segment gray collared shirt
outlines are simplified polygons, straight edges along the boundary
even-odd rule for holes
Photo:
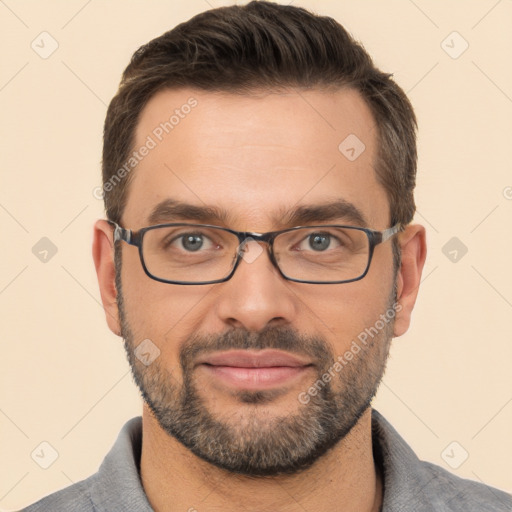
[[[409,446],[386,420],[373,408],[372,413],[373,447],[375,459],[380,466],[384,476],[384,499],[382,512],[508,512],[512,511],[512,496],[499,490],[474,481],[462,479],[431,463],[420,461]],[[128,421],[123,427],[114,445],[95,474],[62,490],[56,492],[25,508],[24,512],[151,512],[152,510],[142,486],[139,472],[142,441],[142,418],[138,416]]]

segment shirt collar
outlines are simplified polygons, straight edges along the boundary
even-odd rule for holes
[[[430,500],[422,492],[433,477],[423,470],[421,463],[413,451],[382,415],[373,408],[372,413],[372,433],[374,458],[384,477],[383,488],[384,497],[382,510],[415,510],[415,512],[430,512],[434,510],[429,504]],[[143,488],[140,476],[140,463],[142,443],[142,416],[130,419],[123,427],[114,445],[105,458],[90,489],[91,499],[98,512],[106,512],[114,510],[135,510],[141,512],[152,512],[151,507]]]
[[[110,512],[114,510],[133,510],[139,512],[153,512],[143,488],[140,476],[140,464],[142,444],[142,416],[131,418],[122,428],[114,445],[103,461],[97,474],[97,478],[91,487],[90,492],[91,499],[97,512]]]
[[[434,512],[428,495],[424,492],[429,484],[436,476],[426,472],[421,462],[411,448],[383,416],[376,410],[372,408],[372,433],[374,458],[384,476],[384,495],[382,511],[397,511]]]

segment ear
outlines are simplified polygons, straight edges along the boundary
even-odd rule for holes
[[[117,292],[115,282],[114,248],[113,241],[113,227],[105,220],[99,220],[95,223],[94,230],[92,253],[97,275],[100,290],[101,298],[106,316],[107,323],[111,331],[120,337],[121,333],[117,300]]]
[[[399,242],[401,249],[401,266],[397,275],[397,301],[400,307],[397,310],[394,327],[394,337],[402,336],[409,329],[412,311],[416,301],[426,256],[426,237],[425,228],[420,225],[409,225],[399,235]]]

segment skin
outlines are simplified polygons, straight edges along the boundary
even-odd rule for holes
[[[140,147],[152,131],[193,95],[199,103],[134,169],[121,225],[136,230],[149,225],[148,217],[154,205],[169,197],[191,204],[220,206],[230,212],[230,229],[264,232],[280,229],[271,219],[279,209],[327,202],[341,198],[354,204],[364,213],[370,229],[383,230],[390,226],[388,197],[375,176],[376,130],[374,119],[360,95],[352,90],[264,92],[252,95],[232,95],[181,89],[161,91],[150,100],[140,116],[134,147]],[[185,380],[179,358],[180,350],[196,336],[222,335],[233,330],[258,334],[273,328],[291,329],[307,339],[319,338],[332,357],[345,353],[357,335],[373,324],[388,307],[395,286],[400,309],[388,332],[383,332],[372,349],[350,363],[355,375],[366,356],[383,372],[391,338],[406,333],[417,295],[426,254],[425,229],[419,225],[410,225],[398,235],[403,261],[394,280],[391,242],[377,245],[368,275],[358,282],[333,285],[314,285],[286,281],[273,266],[264,252],[249,264],[243,260],[231,280],[213,285],[180,286],[160,283],[147,277],[142,268],[137,249],[122,242],[122,268],[121,273],[124,328],[119,308],[119,291],[116,287],[112,227],[101,219],[95,226],[93,252],[107,323],[114,334],[128,336],[127,351],[149,337],[161,350],[156,365],[147,369],[167,378],[170,386],[180,390]],[[382,482],[372,458],[371,409],[367,408],[347,435],[303,471],[256,478],[222,469],[198,456],[164,430],[150,408],[144,403],[141,478],[150,503],[155,510],[200,510],[295,511],[311,510],[378,511],[382,500]],[[200,371],[193,372],[197,392],[211,415],[232,428],[261,419],[260,428],[278,417],[293,418],[305,410],[296,397],[309,388],[319,376],[312,369],[264,404],[243,403],[239,396]],[[366,149],[353,163],[341,154],[337,146],[351,132],[364,142]],[[341,378],[332,383],[333,392],[342,393],[349,384]],[[363,378],[353,386],[363,386]]]

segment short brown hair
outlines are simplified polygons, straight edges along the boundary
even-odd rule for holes
[[[104,198],[107,218],[119,223],[124,210],[131,175],[106,188],[129,157],[133,148],[136,127],[141,111],[153,95],[162,89],[188,87],[209,91],[248,93],[256,89],[311,88],[351,88],[359,92],[371,110],[378,128],[378,146],[375,168],[377,178],[388,194],[392,225],[398,222],[405,225],[412,221],[415,210],[413,191],[415,184],[417,155],[416,144],[416,119],[411,105],[402,89],[392,80],[391,75],[376,68],[367,52],[332,18],[315,15],[302,8],[280,5],[265,1],[253,1],[246,5],[216,8],[197,15],[144,45],[136,51],[123,74],[119,89],[109,105],[105,122],[102,166]]]

